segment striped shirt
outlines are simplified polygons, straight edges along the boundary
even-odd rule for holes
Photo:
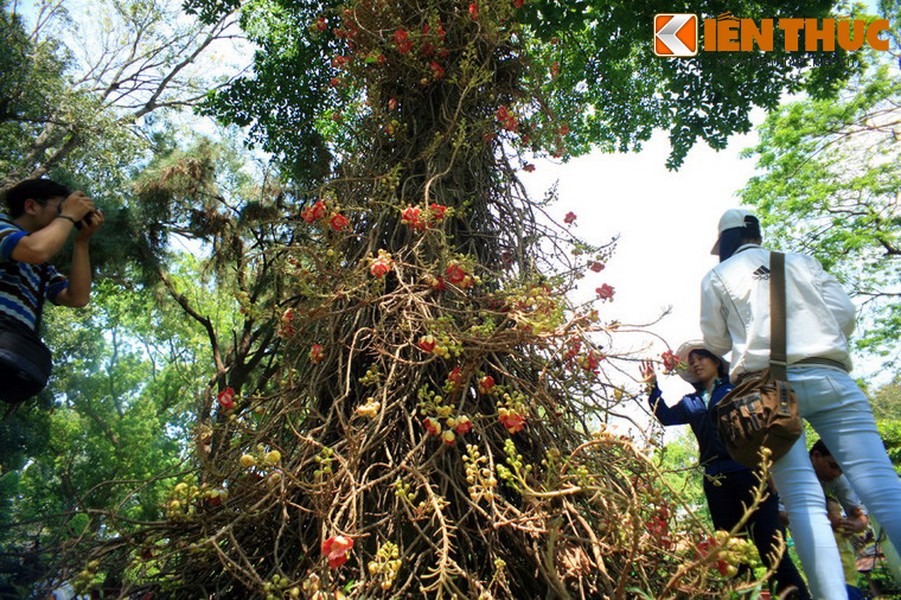
[[[44,266],[15,261],[11,257],[13,250],[19,241],[28,234],[5,215],[0,215],[0,317],[11,317],[29,328],[34,330],[42,270]],[[53,303],[58,294],[68,287],[68,280],[52,266],[48,264],[47,282],[45,286],[45,298]]]

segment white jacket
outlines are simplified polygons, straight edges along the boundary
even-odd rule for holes
[[[732,350],[730,375],[733,382],[742,373],[762,370],[768,367],[770,343],[769,279],[770,275],[769,251],[755,244],[747,244],[740,247],[733,256],[713,268],[703,279],[701,290],[701,325],[705,346],[712,352],[721,356]],[[816,259],[802,254],[786,253],[786,279],[787,361],[789,365],[808,358],[824,358],[842,363],[849,372],[851,365],[847,340],[855,325],[855,308],[837,280],[826,272]]]

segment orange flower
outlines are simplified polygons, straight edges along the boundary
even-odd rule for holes
[[[334,569],[345,563],[348,559],[347,555],[354,545],[353,539],[342,535],[330,537],[323,542],[321,547],[322,553],[328,557],[330,568]]]
[[[524,429],[526,422],[524,417],[513,411],[502,411],[499,415],[499,421],[507,430],[510,434],[514,434]]]

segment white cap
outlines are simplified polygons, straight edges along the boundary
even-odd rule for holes
[[[753,217],[756,221],[756,217],[752,212],[745,209],[734,208],[726,210],[720,218],[718,226],[718,235],[717,240],[710,253],[714,255],[719,255],[719,243],[723,232],[729,229],[738,228],[742,228],[746,226],[745,217]]]

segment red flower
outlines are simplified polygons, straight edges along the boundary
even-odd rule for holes
[[[343,215],[339,213],[334,213],[331,217],[329,221],[330,225],[334,231],[339,231],[345,228],[349,224],[349,220]]]
[[[429,206],[429,210],[431,214],[432,219],[436,222],[443,220],[445,216],[447,208],[445,205],[435,204],[437,203],[431,203]]]
[[[454,384],[454,388],[462,384],[462,371],[461,367],[457,366],[448,374],[447,381],[448,381]]]
[[[702,558],[706,556],[716,548],[717,546],[716,542],[714,538],[709,538],[697,544],[696,550]],[[710,566],[712,568],[716,568],[722,576],[726,577],[729,573],[729,566],[727,562],[723,560],[719,560],[716,564]]]
[[[428,433],[435,436],[440,435],[441,431],[441,427],[439,422],[434,419],[430,417],[423,418],[423,424]]]
[[[430,64],[430,68],[432,72],[433,77],[437,80],[443,78],[445,70],[438,62],[432,61]]]
[[[314,24],[316,29],[320,32],[324,32],[327,28],[327,24],[324,18],[320,17],[321,18],[317,18]]]
[[[564,223],[570,225],[575,222],[577,218],[576,214],[572,212],[569,212],[565,215],[564,219]]]
[[[600,262],[594,262],[590,263],[589,268],[594,272],[598,272],[602,271],[605,267],[605,264]]]
[[[524,3],[524,0],[513,0],[513,4],[516,9],[517,7],[517,9],[522,7]]]
[[[602,300],[610,300],[614,295],[615,291],[613,287],[605,283],[600,287],[595,290],[598,296]]]
[[[317,220],[324,217],[326,213],[326,208],[323,201],[318,201],[311,206],[307,208],[300,214],[303,220],[308,223],[312,223]]]
[[[312,345],[308,355],[310,360],[313,364],[317,364],[323,361],[325,358],[323,347],[321,344],[316,343]]]
[[[393,97],[389,99],[388,104],[388,109],[392,111],[396,109],[398,104],[396,98]]]
[[[531,172],[535,171],[536,168],[534,164],[529,163],[525,165],[524,164],[523,170],[527,172]]]
[[[334,77],[330,79],[329,83],[331,87],[337,87],[341,85],[341,79],[337,77]]]
[[[468,8],[470,16],[473,20],[478,20],[479,14],[479,8],[477,3],[471,3]]]
[[[437,342],[433,335],[421,336],[417,344],[419,348],[425,352],[431,353],[435,349]]]
[[[570,128],[566,125],[563,125],[559,130],[560,135],[564,136],[568,134],[570,132]]]
[[[558,61],[554,61],[551,66],[550,70],[550,74],[552,78],[556,78],[559,74],[559,63]]]
[[[663,364],[665,371],[670,372],[676,370],[680,362],[679,357],[671,351],[668,350],[662,353],[661,356]]]
[[[468,417],[464,416],[457,419],[457,423],[453,430],[459,435],[467,434],[472,428],[472,422]]]
[[[334,569],[345,563],[348,559],[347,553],[351,550],[354,544],[353,539],[346,536],[339,535],[330,537],[323,542],[321,548],[322,554],[327,556],[330,568]]]
[[[514,434],[524,429],[526,422],[524,417],[513,411],[504,411],[499,416],[499,420],[504,426],[510,434]]]
[[[583,370],[596,373],[600,362],[604,359],[604,355],[592,349],[587,354],[583,356],[577,361]]]
[[[497,113],[497,119],[502,122],[506,120],[509,116],[508,109],[503,105],[498,108]]]
[[[446,288],[444,280],[441,276],[436,276],[428,275],[426,278],[426,282],[430,287],[432,289],[436,291],[444,291]]]
[[[394,263],[390,254],[380,251],[378,257],[372,260],[370,267],[370,274],[378,278],[382,277],[392,270]]]
[[[454,262],[447,266],[445,273],[449,281],[454,284],[460,284],[465,278],[467,274],[459,264]]]
[[[421,208],[409,206],[401,212],[401,222],[417,230],[424,230],[426,227],[425,221],[420,220]]]
[[[408,38],[408,32],[402,29],[395,30],[394,39],[396,48],[399,54],[404,55],[410,52],[413,44]]]
[[[343,68],[352,62],[352,57],[346,56],[336,56],[331,60],[331,65],[336,68]]]
[[[492,376],[486,375],[479,380],[478,385],[478,392],[481,394],[489,394],[496,384]]]
[[[227,387],[218,393],[217,398],[218,401],[223,410],[227,411],[231,411],[234,406],[234,401],[235,391],[232,387]]]

